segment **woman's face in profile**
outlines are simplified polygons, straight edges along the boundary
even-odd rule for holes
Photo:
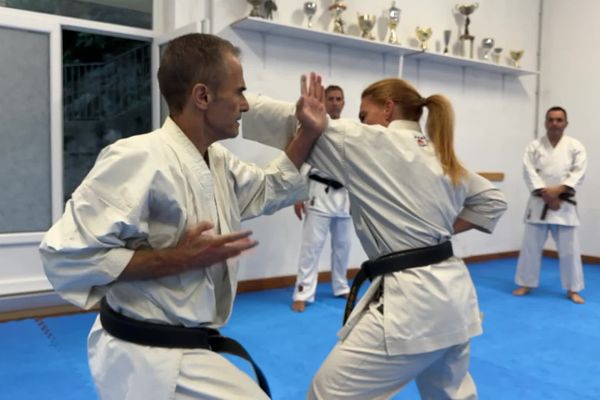
[[[385,105],[382,105],[374,102],[368,97],[364,97],[361,101],[359,116],[359,120],[363,123],[369,125],[381,125],[387,127],[389,123],[387,116],[386,109]]]

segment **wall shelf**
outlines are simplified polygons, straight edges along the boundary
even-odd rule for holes
[[[497,181],[495,182],[503,181],[505,176],[506,175],[502,172],[477,172],[479,175],[491,181]]]
[[[370,40],[358,37],[296,26],[287,25],[256,17],[246,17],[231,24],[232,29],[258,32],[278,36],[301,39],[307,42],[321,43],[361,50],[417,59],[446,64],[516,76],[537,74],[537,71],[528,70],[481,60],[477,60],[431,52],[423,52],[419,49]]]

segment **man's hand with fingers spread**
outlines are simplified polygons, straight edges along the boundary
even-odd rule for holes
[[[258,243],[250,238],[252,231],[235,232],[221,235],[211,232],[214,225],[207,221],[202,221],[185,232],[176,247],[157,250],[149,249],[137,250],[128,264],[119,277],[120,280],[139,280],[163,277],[183,273],[195,269],[208,267],[212,265],[240,255],[244,251],[255,247]]]
[[[309,77],[302,75],[301,80],[301,95],[296,105],[296,116],[300,123],[304,131],[310,134],[321,134],[327,125],[327,116],[324,103],[325,99],[324,88],[323,88],[320,75],[314,73],[310,73]]]
[[[249,238],[253,231],[245,231],[219,235],[212,233],[213,224],[207,221],[203,221],[188,230],[187,230],[174,250],[180,258],[180,263],[189,268],[207,267],[239,255],[244,251],[256,246],[258,243]]]

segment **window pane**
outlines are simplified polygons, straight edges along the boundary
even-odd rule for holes
[[[152,29],[152,0],[0,0],[0,4],[6,7],[59,15],[90,20],[124,25],[147,29]]]
[[[167,116],[169,116],[169,110],[168,105],[165,100],[163,96],[161,94],[160,99],[160,121],[161,127],[164,122]],[[161,59],[163,54],[166,49],[168,43],[166,43],[159,46],[159,55]]]
[[[92,167],[101,149],[119,139],[137,134],[149,132],[152,128],[152,119],[150,63],[150,43],[141,41],[87,33],[63,30],[63,99],[64,143],[63,147],[64,167],[64,196],[65,202]]]
[[[51,224],[50,153],[50,117],[49,34],[24,31],[14,29],[0,28],[0,58],[2,62],[0,75],[0,102],[0,233],[34,232],[47,230]]]

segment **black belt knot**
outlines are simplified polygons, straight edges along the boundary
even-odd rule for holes
[[[438,245],[421,248],[406,250],[385,255],[374,260],[368,260],[363,263],[358,273],[354,279],[346,304],[343,321],[343,324],[345,324],[355,305],[360,288],[366,279],[372,280],[378,276],[407,269],[425,266],[441,262],[453,256],[452,242],[448,241]]]
[[[196,348],[205,349],[220,353],[228,353],[243,358],[252,365],[259,385],[266,394],[271,397],[269,386],[264,374],[243,346],[235,340],[221,335],[219,331],[215,329],[200,327],[189,327],[159,324],[133,319],[114,311],[108,304],[105,297],[101,300],[100,315],[100,320],[103,327],[109,334],[119,339],[145,346],[171,348]]]
[[[577,204],[576,200],[572,199],[575,195],[575,190],[571,189],[567,191],[560,194],[559,194],[558,198],[561,200],[576,206]],[[547,215],[549,208],[548,204],[544,204],[540,217],[541,220],[545,220]],[[534,197],[535,196],[542,197],[541,190],[541,189],[533,192]]]

